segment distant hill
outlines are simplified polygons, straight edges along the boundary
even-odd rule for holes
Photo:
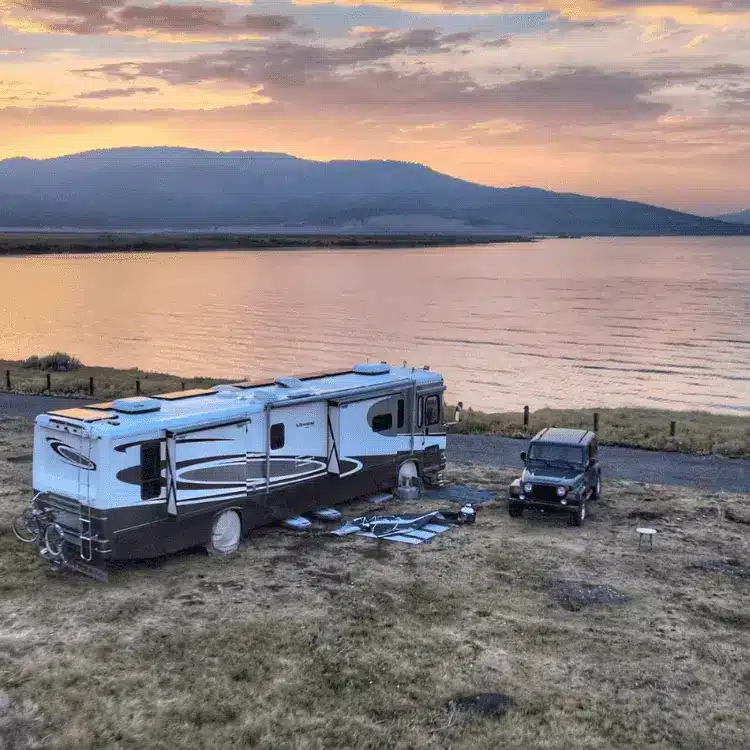
[[[750,210],[745,210],[714,217],[717,219],[723,221],[744,224],[750,224]]]
[[[452,232],[536,235],[729,235],[750,233],[747,227],[634,202],[553,192],[529,187],[493,188],[446,176],[419,164],[390,161],[308,161],[284,154],[260,152],[215,152],[183,148],[132,148],[99,150],[42,160],[16,158],[0,161],[0,228],[65,228],[119,230],[173,230],[369,232]]]

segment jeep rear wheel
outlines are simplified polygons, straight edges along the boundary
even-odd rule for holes
[[[510,502],[508,506],[508,510],[510,517],[517,518],[522,517],[524,507],[522,503]]]

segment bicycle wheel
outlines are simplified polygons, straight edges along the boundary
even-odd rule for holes
[[[37,522],[31,509],[26,509],[24,512],[15,518],[12,524],[12,529],[15,536],[21,541],[25,543],[31,543],[36,542],[39,538],[39,531]]]

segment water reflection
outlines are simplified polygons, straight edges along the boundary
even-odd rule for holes
[[[177,253],[0,259],[0,309],[3,317],[0,356],[13,358],[63,349],[90,363],[194,374],[246,377],[344,365],[366,358],[430,365],[446,374],[451,396],[482,409],[517,409],[522,407],[638,405],[750,412],[750,241],[743,239],[625,239],[557,240],[532,244],[394,251],[326,251]]]

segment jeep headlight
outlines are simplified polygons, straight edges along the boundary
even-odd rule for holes
[[[530,494],[532,491],[533,487],[531,483],[525,483],[523,489],[526,494]]]
[[[558,497],[562,498],[566,495],[567,491],[567,489],[563,486],[558,486],[556,489],[556,493]]]

